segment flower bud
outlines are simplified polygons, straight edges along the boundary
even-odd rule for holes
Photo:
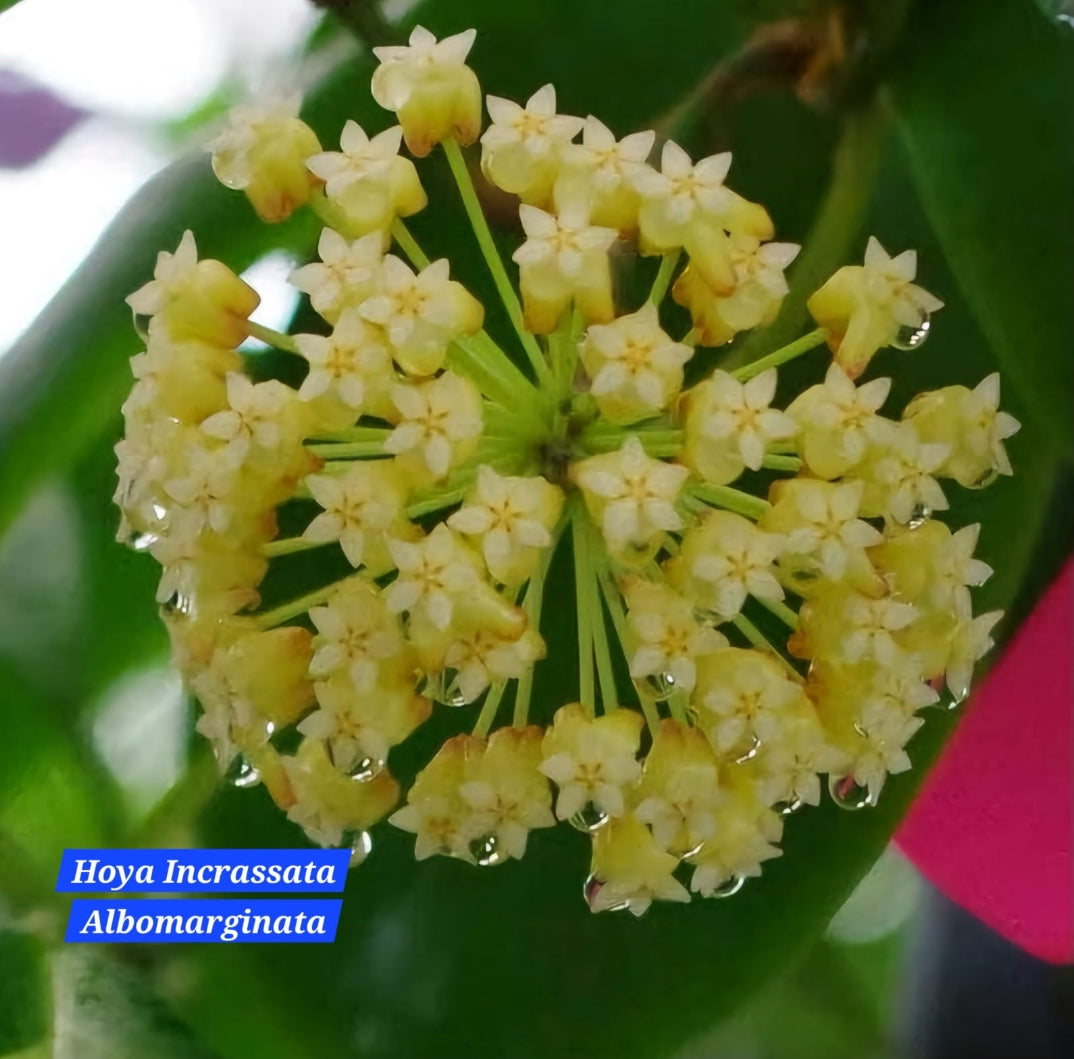
[[[313,130],[297,117],[300,101],[297,95],[271,105],[260,107],[236,107],[230,112],[230,126],[210,143],[213,169],[219,180],[229,188],[243,190],[260,218],[269,223],[283,221],[308,200],[310,192],[317,182],[306,166],[307,159],[321,151],[321,146]]]
[[[417,157],[425,157],[438,142],[451,138],[464,147],[476,141],[481,130],[482,102],[478,79],[465,62],[477,32],[471,29],[439,41],[427,30],[419,26],[411,32],[408,46],[386,46],[372,49],[381,63],[372,78],[372,95],[380,106],[396,113],[408,148]]]

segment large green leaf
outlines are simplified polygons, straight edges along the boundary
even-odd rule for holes
[[[995,0],[971,11],[958,0],[925,0],[919,3],[891,84],[891,96],[923,203],[958,280],[1009,378],[1068,455],[1074,453],[1074,356],[1074,315],[1068,310],[1074,266],[1074,35],[1047,21],[1031,0]]]
[[[0,928],[0,1056],[27,1048],[41,1040],[48,1032],[49,1015],[47,959],[41,942],[34,935]]]

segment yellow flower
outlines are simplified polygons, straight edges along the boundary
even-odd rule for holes
[[[444,478],[451,468],[461,463],[473,452],[482,429],[482,416],[480,395],[476,387],[467,379],[451,372],[446,372],[431,380],[411,385],[397,385],[391,389],[391,398],[399,413],[400,421],[383,445],[385,451],[401,458],[396,462],[418,481],[428,478],[434,481]]]
[[[416,542],[391,539],[387,544],[399,574],[387,589],[385,599],[392,614],[423,612],[437,629],[445,629],[451,620],[457,598],[473,591],[479,580],[476,559],[446,525],[440,524],[427,536]]]
[[[377,586],[361,576],[343,581],[323,606],[312,608],[308,614],[317,631],[313,644],[315,652],[309,664],[310,676],[321,681],[342,675],[346,676],[358,692],[367,692],[382,681],[382,670],[394,668],[405,657],[406,647],[402,630],[389,611]]]
[[[146,350],[130,359],[132,373],[138,382],[124,407],[124,414],[130,420],[141,420],[150,427],[159,412],[182,423],[200,423],[213,414],[228,407],[225,377],[242,369],[241,359],[235,351],[197,340],[177,340],[172,338],[159,318],[154,318],[150,324]]]
[[[837,479],[858,466],[870,451],[890,437],[895,425],[876,414],[890,393],[891,378],[873,379],[857,388],[837,363],[833,363],[828,370],[823,383],[808,388],[787,407],[787,415],[799,425],[799,453],[809,470],[819,478]]]
[[[307,739],[325,741],[335,770],[356,777],[359,782],[370,779],[383,769],[391,748],[400,743],[428,718],[431,712],[431,701],[400,684],[374,689],[359,689],[346,676],[315,684],[318,707],[296,726]]]
[[[276,629],[241,633],[232,643],[218,647],[213,656],[211,667],[227,699],[233,720],[239,727],[256,731],[262,741],[274,726],[286,726],[297,720],[314,702],[314,687],[308,676],[308,668],[312,653],[310,633],[296,626]]]
[[[1020,424],[1013,416],[998,409],[1000,384],[998,372],[988,376],[972,390],[963,386],[953,386],[918,395],[906,407],[902,417],[912,424],[923,443],[945,446],[947,453],[937,472],[954,479],[964,486],[974,488],[986,484],[993,474],[1013,474],[1003,441],[1020,430]]]
[[[718,762],[707,740],[699,729],[665,718],[660,723],[635,793],[636,803],[633,816],[650,826],[655,841],[659,847],[678,856],[685,855],[713,836],[716,830],[717,813],[724,796],[720,786]]]
[[[718,293],[727,294],[733,290],[735,281],[729,254],[728,232],[763,239],[769,239],[773,232],[771,220],[763,207],[747,201],[723,184],[731,163],[731,155],[727,152],[705,158],[694,164],[684,150],[671,140],[663,145],[660,172],[648,166],[635,167],[634,183],[642,199],[638,220],[642,253],[664,253],[685,247],[698,271]]]
[[[965,586],[980,586],[992,575],[992,567],[973,557],[980,529],[979,523],[967,526],[954,533],[943,523],[931,519],[908,531],[895,533],[871,551],[871,558],[899,598],[906,602],[944,608],[953,606],[955,594]]]
[[[309,295],[311,306],[323,317],[334,325],[345,309],[357,307],[376,292],[380,282],[383,252],[383,238],[380,232],[372,232],[350,243],[342,235],[327,227],[322,230],[318,245],[320,261],[307,264],[293,271],[289,277],[289,282],[300,291]]]
[[[738,756],[751,756],[759,747],[779,740],[787,720],[802,707],[803,690],[775,660],[756,650],[726,647],[699,659],[697,684],[691,700],[699,726],[722,759],[734,750]]]
[[[618,451],[590,457],[572,466],[570,475],[582,491],[589,509],[599,524],[608,547],[615,553],[622,553],[631,548],[647,550],[663,533],[681,529],[683,522],[674,505],[688,473],[687,468],[648,457],[636,436],[629,436]]]
[[[568,820],[592,806],[599,817],[621,817],[626,810],[625,789],[640,777],[642,767],[636,759],[639,746],[642,723],[641,715],[628,709],[613,709],[598,718],[590,717],[579,703],[560,707],[544,738],[540,771],[554,782],[559,790],[555,813],[560,820]]]
[[[481,129],[481,93],[477,78],[465,62],[477,33],[472,29],[438,40],[426,29],[417,25],[411,32],[408,46],[383,46],[372,49],[381,64],[372,77],[372,95],[381,106],[397,114],[409,150],[417,157],[425,157],[437,143],[450,137],[465,146],[476,141]]]
[[[871,659],[881,666],[895,669],[912,664],[901,648],[897,634],[908,627],[919,614],[914,606],[891,597],[873,599],[846,589],[834,587],[803,603],[800,613],[800,633],[811,657],[820,657],[852,663]]]
[[[229,126],[210,142],[213,169],[219,180],[228,187],[243,190],[260,218],[271,223],[284,220],[307,201],[315,182],[306,166],[306,160],[321,150],[316,134],[298,117],[301,101],[299,96],[289,96],[262,106],[237,106],[229,114]]]
[[[307,159],[308,169],[325,182],[325,193],[344,211],[350,236],[360,236],[375,231],[387,238],[388,229],[396,218],[412,215],[425,207],[427,199],[413,163],[398,154],[403,130],[397,125],[370,138],[356,122],[347,120],[341,135],[341,152],[322,152]]]
[[[757,786],[747,775],[735,776],[735,783],[727,785],[726,794],[717,811],[715,832],[688,860],[694,867],[689,889],[705,897],[734,893],[746,878],[760,876],[762,863],[782,854],[777,844],[781,840],[783,825],[780,816],[770,810],[758,795]]]
[[[680,589],[704,610],[713,611],[723,620],[739,613],[748,595],[777,601],[783,598],[783,591],[772,571],[773,564],[785,547],[785,538],[780,535],[763,532],[747,519],[730,511],[710,511],[683,535],[680,558],[671,568],[679,571]]]
[[[949,505],[941,487],[935,478],[948,454],[948,447],[940,444],[922,444],[912,424],[904,422],[895,426],[882,441],[871,449],[867,458],[853,473],[865,482],[860,512],[867,517],[884,516],[901,525],[909,524],[919,512],[930,513],[935,510],[946,510]]]
[[[377,569],[384,565],[387,533],[398,529],[407,493],[396,468],[390,460],[350,465],[344,473],[313,475],[307,477],[306,484],[311,494],[324,511],[313,519],[303,533],[303,538],[313,543],[326,543],[338,541],[351,566],[358,567],[364,565]]]
[[[681,902],[689,902],[689,892],[672,876],[679,859],[662,849],[644,823],[631,815],[611,821],[594,834],[591,876],[585,890],[590,909],[595,912],[627,909],[636,916],[642,915],[654,899]]]
[[[329,336],[298,334],[294,340],[298,351],[309,363],[310,369],[298,392],[302,400],[311,401],[328,394],[335,396],[350,409],[360,410],[370,403],[374,392],[387,390],[391,379],[391,357],[381,334],[364,322],[356,308],[343,311]]]
[[[590,390],[605,418],[614,423],[632,423],[656,414],[668,406],[679,392],[683,379],[683,366],[694,353],[691,347],[672,340],[660,326],[656,307],[648,302],[634,314],[621,316],[608,324],[595,324],[588,329],[579,355],[591,379]]]
[[[125,300],[137,315],[159,317],[170,336],[177,340],[193,340],[228,349],[237,347],[248,335],[248,318],[261,301],[257,293],[222,263],[214,260],[199,260],[193,234],[187,230],[174,254],[159,252],[153,279]]]
[[[782,273],[798,254],[799,246],[788,243],[761,243],[755,236],[738,234],[731,237],[726,248],[732,286],[729,291],[724,284],[714,289],[700,271],[691,266],[684,269],[671,290],[675,301],[689,310],[701,345],[716,346],[730,341],[736,333],[772,323],[789,288]]]
[[[634,167],[645,162],[655,141],[655,132],[649,130],[631,134],[618,141],[610,129],[592,115],[585,119],[581,144],[569,143],[562,148],[562,166],[553,192],[558,209],[571,199],[586,198],[590,201],[591,220],[596,225],[617,229],[621,234],[628,235],[635,232],[640,198],[633,185]]]
[[[481,464],[478,468],[475,485],[461,508],[447,519],[447,525],[458,532],[480,538],[481,550],[490,574],[502,584],[519,584],[533,573],[540,551],[552,544],[551,530],[558,521],[563,503],[562,491],[542,477],[524,477],[502,476],[489,466]]]
[[[472,857],[482,863],[495,864],[509,858],[520,859],[525,854],[529,830],[555,825],[548,782],[539,771],[543,730],[538,725],[520,729],[504,728],[492,734],[482,755],[473,764],[459,789],[462,799],[471,811],[465,827],[471,835],[469,850]]]
[[[549,204],[565,147],[584,126],[582,118],[556,114],[556,92],[549,83],[533,94],[524,108],[509,100],[489,94],[486,99],[491,122],[481,138],[482,150],[481,167],[489,182],[505,191],[519,196],[524,203],[543,207]]]
[[[587,203],[569,202],[556,216],[523,202],[518,211],[527,239],[513,254],[513,260],[520,265],[520,284],[527,326],[533,333],[548,333],[555,329],[561,316],[573,299],[587,322],[608,322],[614,317],[608,250],[618,234],[614,229],[590,225]]]
[[[303,739],[294,756],[284,757],[282,762],[294,801],[288,810],[287,816],[301,826],[311,841],[323,846],[338,846],[345,832],[362,832],[384,817],[399,800],[399,785],[386,769],[360,783],[336,769],[328,755],[326,745],[318,739]]]
[[[787,415],[769,407],[775,395],[778,373],[772,368],[757,375],[743,384],[726,372],[718,370],[690,390],[685,398],[686,412],[682,458],[684,463],[706,480],[714,484],[725,484],[735,480],[747,467],[755,471],[761,467],[768,445],[772,442],[791,438],[797,430],[795,422]]]
[[[382,327],[395,360],[406,373],[416,376],[431,376],[442,367],[450,343],[481,328],[484,313],[481,305],[462,285],[449,279],[449,262],[441,259],[427,266],[416,276],[406,264],[392,254],[383,259],[378,291],[362,303],[360,311],[363,318]]]
[[[828,331],[828,341],[837,362],[851,379],[860,375],[879,348],[899,343],[901,331],[906,331],[908,347],[921,342],[912,337],[928,326],[930,314],[943,307],[943,302],[912,282],[916,274],[917,260],[915,251],[907,250],[892,259],[874,236],[869,238],[863,266],[844,266],[808,300],[808,308],[817,323]]]
[[[864,484],[859,481],[832,482],[803,478],[777,481],[770,491],[771,508],[763,514],[757,525],[764,530],[781,534],[786,538],[786,546],[778,561],[779,568],[791,578],[796,592],[806,598],[821,590],[824,584],[849,580],[863,591],[882,594],[885,590],[870,563],[876,561],[877,551],[866,552],[884,541],[883,535],[874,527],[859,517]]]
[[[696,619],[693,605],[666,584],[634,578],[625,585],[624,593],[628,607],[628,622],[638,644],[629,657],[631,676],[635,679],[651,677],[665,680],[687,692],[692,690],[696,682],[696,666],[701,658],[727,645],[726,637],[710,627],[700,624]]]

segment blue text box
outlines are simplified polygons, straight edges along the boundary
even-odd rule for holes
[[[329,943],[334,942],[342,903],[341,899],[241,899],[109,898],[111,899],[73,899],[65,937],[66,943]]]
[[[56,887],[57,892],[80,893],[159,893],[179,892],[200,893],[339,893],[344,889],[351,851],[347,849],[316,850],[245,849],[71,849],[64,851]]]

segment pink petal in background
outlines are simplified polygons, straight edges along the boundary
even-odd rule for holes
[[[983,686],[966,706],[967,712],[897,835],[898,843],[926,878],[953,900],[1033,955],[1055,962],[1074,961],[1074,862],[1071,855],[1074,832],[1074,667],[1071,660],[1074,631],[1074,561],[1070,561],[1039,603]]]

